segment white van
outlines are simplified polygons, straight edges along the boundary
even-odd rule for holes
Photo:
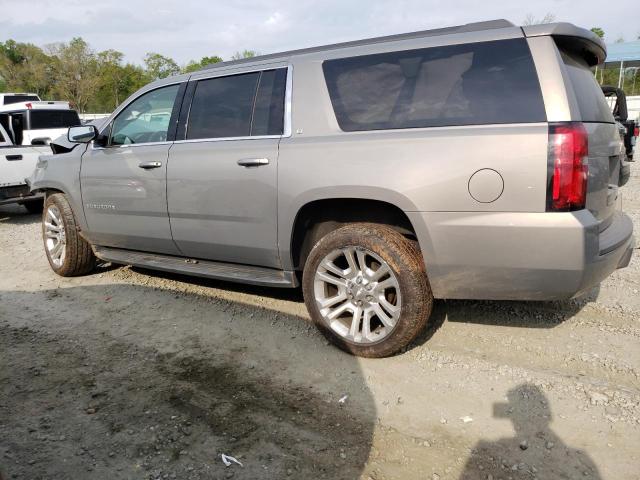
[[[69,127],[82,125],[77,112],[71,108],[67,101],[24,101],[0,106],[0,122],[15,140],[16,144],[29,145],[40,145],[47,144],[61,135],[65,135]]]

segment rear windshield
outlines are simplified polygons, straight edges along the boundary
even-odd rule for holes
[[[337,120],[342,130],[352,131],[462,125],[545,122],[546,115],[537,76],[529,48],[524,38],[409,50],[324,61],[322,66]]]
[[[40,99],[35,95],[7,95],[9,96],[4,96],[4,100],[3,104],[5,105],[23,102],[34,101],[39,101]]]
[[[29,110],[29,129],[33,130],[38,129],[47,129],[64,128],[81,125],[79,117],[76,111],[72,110],[50,110]]]
[[[561,50],[561,55],[567,72],[575,94],[582,122],[591,122],[614,123],[613,115],[599,84],[597,82],[593,73],[584,59],[577,55]]]

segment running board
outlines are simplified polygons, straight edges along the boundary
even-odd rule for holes
[[[93,249],[96,256],[103,261],[146,268],[168,272],[229,281],[256,285],[278,287],[297,287],[298,283],[295,273],[291,271],[285,271],[268,268],[210,261],[206,260],[197,260],[166,255],[149,253],[106,247],[94,246]]]

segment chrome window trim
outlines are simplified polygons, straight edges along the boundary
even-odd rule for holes
[[[285,89],[285,102],[284,111],[283,134],[279,135],[246,136],[232,137],[219,137],[179,140],[174,141],[142,143],[138,144],[116,145],[105,147],[95,147],[93,141],[90,143],[92,150],[101,150],[117,148],[136,147],[156,145],[227,141],[250,140],[278,139],[291,137],[292,133],[292,88],[293,64],[286,65],[287,75]],[[263,65],[263,68],[259,68],[247,70],[219,72],[215,75],[195,78],[190,78],[188,82],[236,75],[285,68],[284,66],[275,66]],[[105,129],[109,126],[120,112],[143,95],[154,90],[168,86],[183,83],[183,81],[162,85],[155,89],[151,89],[142,93],[125,106],[117,110],[106,124]]]
[[[287,66],[287,76],[285,90],[285,101],[284,114],[283,133],[281,137],[286,138],[291,137],[292,131],[292,87],[293,67],[292,63]]]
[[[191,143],[208,142],[206,143],[213,142],[228,141],[251,140],[277,139],[281,139],[282,135],[262,135],[260,136],[250,136],[228,137],[201,138],[195,139],[179,140],[172,142],[175,144]]]
[[[116,149],[123,148],[134,147],[134,148],[147,146],[166,145],[170,145],[175,142],[169,141],[157,142],[139,143],[135,144],[113,145],[105,147],[97,147],[94,145],[94,141],[91,141],[90,144],[92,150],[103,150]]]

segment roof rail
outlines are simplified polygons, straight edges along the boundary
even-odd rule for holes
[[[513,23],[504,19],[486,21],[470,23],[462,25],[407,33],[391,35],[325,45],[264,55],[243,59],[221,62],[204,67],[200,71],[206,71],[217,68],[222,68],[235,65],[240,65],[245,63],[265,61],[279,58],[312,53],[329,50],[402,40],[459,33],[464,33],[504,28],[515,27]]]

